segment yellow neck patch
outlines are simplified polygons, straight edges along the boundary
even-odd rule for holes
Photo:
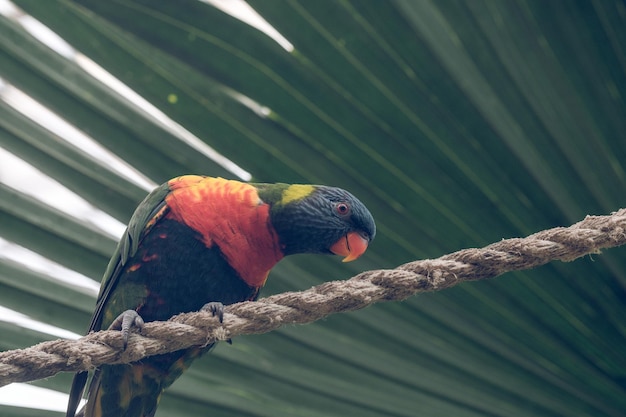
[[[283,205],[302,199],[310,195],[315,189],[315,187],[311,185],[303,185],[298,184],[294,185],[291,185],[283,191],[282,196],[280,203]]]

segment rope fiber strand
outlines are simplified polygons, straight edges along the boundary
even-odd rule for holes
[[[522,238],[506,239],[480,249],[466,249],[434,259],[410,262],[394,269],[366,271],[347,280],[327,282],[304,291],[282,293],[252,302],[244,302],[226,306],[222,325],[208,311],[180,314],[165,322],[147,322],[140,333],[132,333],[127,347],[124,351],[120,331],[105,331],[95,332],[74,341],[66,340],[47,341],[28,348],[8,351],[0,353],[0,386],[15,382],[25,382],[52,376],[60,372],[73,372],[89,370],[104,364],[130,363],[152,355],[165,353],[193,346],[205,345],[218,340],[227,340],[237,335],[266,333],[287,324],[309,323],[335,313],[360,309],[380,301],[402,300],[421,292],[438,291],[464,282],[495,277],[506,272],[533,268],[555,260],[570,261],[588,254],[597,254],[602,249],[620,246],[626,243],[626,208],[606,216],[588,216],[580,222],[566,228],[561,227],[550,229]]]

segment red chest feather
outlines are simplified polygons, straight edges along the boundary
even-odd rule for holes
[[[186,225],[199,233],[206,247],[218,246],[230,264],[240,275],[248,285],[259,287],[263,285],[271,268],[283,257],[277,236],[269,221],[269,206],[260,199],[255,188],[249,184],[217,178],[212,178],[197,176],[183,176],[169,181],[171,192],[165,199],[170,210],[167,216]]]

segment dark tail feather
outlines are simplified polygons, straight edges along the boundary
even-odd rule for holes
[[[88,372],[80,372],[75,375],[71,388],[66,417],[75,417],[77,408],[80,402],[88,376]]]

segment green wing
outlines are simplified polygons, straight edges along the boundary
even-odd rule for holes
[[[135,211],[115,251],[110,260],[102,280],[95,311],[88,331],[99,330],[102,318],[102,311],[111,292],[115,287],[119,278],[121,270],[128,260],[135,254],[142,239],[155,222],[151,223],[149,229],[147,226],[152,219],[158,214],[162,216],[164,212],[159,213],[165,205],[165,197],[171,192],[167,182],[154,190],[141,202]]]
[[[88,332],[100,330],[104,307],[111,293],[116,286],[123,268],[127,261],[135,254],[142,239],[158,219],[153,219],[157,215],[161,217],[165,214],[163,210],[166,205],[165,198],[170,192],[169,184],[165,183],[154,190],[142,201],[135,211],[117,247],[110,260],[102,280],[101,287]],[[88,372],[79,372],[74,378],[71,389],[66,417],[74,417],[77,408],[81,398],[87,380]]]

